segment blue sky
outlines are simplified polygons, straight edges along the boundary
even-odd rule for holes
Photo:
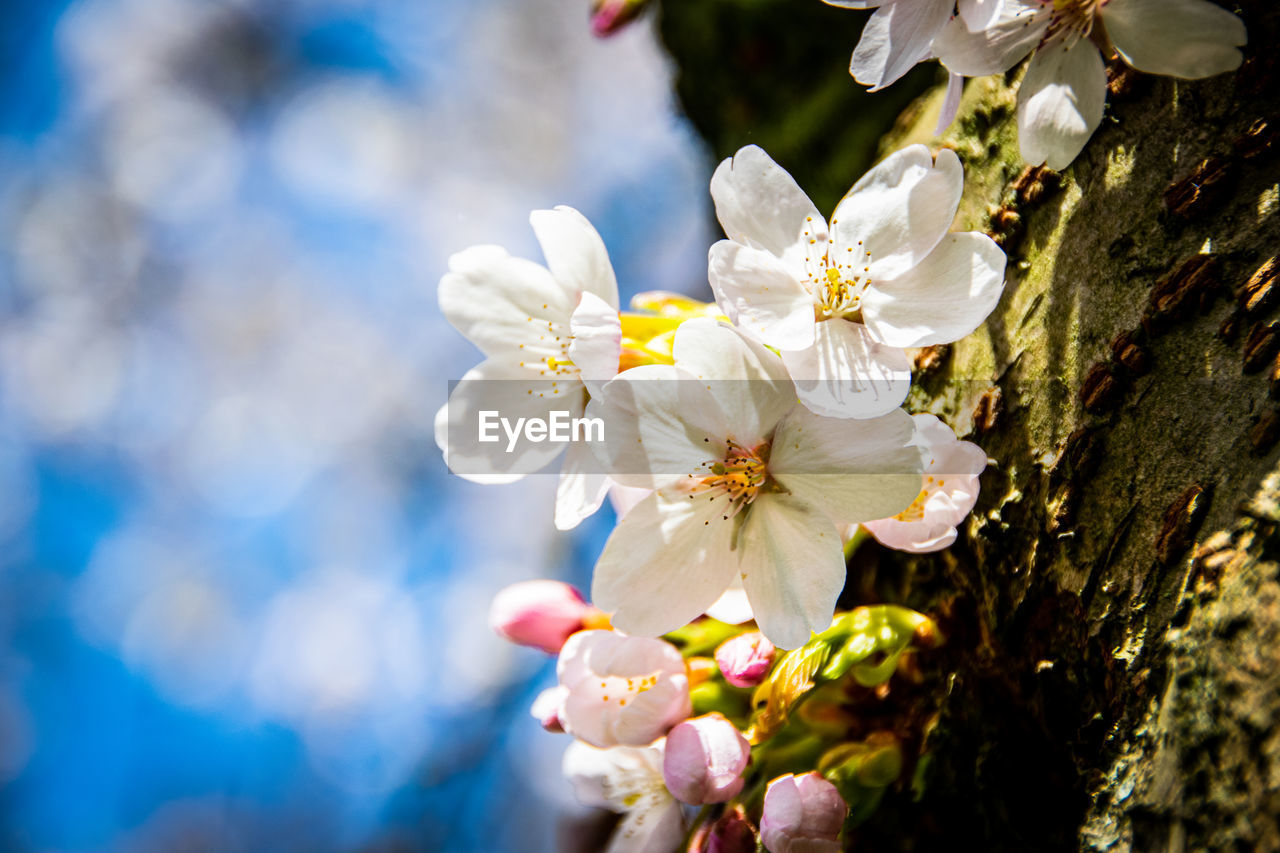
[[[0,524],[0,780],[4,785],[0,846],[17,851],[166,850],[197,839],[215,850],[352,850],[376,840],[424,850],[550,849],[556,815],[575,811],[555,769],[563,741],[540,731],[526,709],[551,672],[540,654],[508,647],[489,633],[484,614],[493,591],[517,579],[553,575],[583,584],[612,521],[606,510],[570,536],[551,529],[551,476],[485,489],[447,475],[431,437],[431,416],[478,353],[439,316],[433,291],[451,253],[480,242],[539,258],[527,221],[530,209],[570,203],[596,223],[614,260],[624,297],[649,288],[705,293],[705,250],[710,241],[706,153],[674,110],[667,65],[645,24],[599,43],[588,36],[585,9],[559,0],[279,0],[83,0],[69,3],[7,3],[0,128]],[[524,818],[495,824],[496,811]]]

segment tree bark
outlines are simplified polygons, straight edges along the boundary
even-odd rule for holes
[[[895,722],[922,759],[849,843],[860,849],[933,849],[976,841],[988,850],[1280,850],[1280,453],[1280,325],[1275,316],[1280,300],[1280,70],[1274,57],[1280,10],[1269,0],[1236,3],[1250,33],[1239,73],[1191,82],[1134,74],[1113,63],[1107,116],[1081,156],[1062,175],[1024,168],[1019,157],[1015,116],[1017,71],[968,83],[958,119],[939,139],[932,136],[943,93],[937,85],[910,104],[864,95],[845,70],[861,16],[808,0],[664,0],[660,30],[679,67],[678,90],[688,114],[719,157],[759,141],[828,212],[869,161],[914,141],[955,148],[966,168],[965,194],[955,229],[988,231],[1006,246],[1010,263],[1005,295],[985,327],[948,349],[923,352],[909,409],[936,413],[991,456],[979,503],[952,549],[917,559],[865,547],[852,560],[845,602],[896,601],[939,616],[949,638],[944,651],[921,659],[923,686],[903,701]],[[910,98],[937,73],[923,67],[901,89]]]

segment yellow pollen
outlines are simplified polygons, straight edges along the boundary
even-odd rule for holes
[[[753,448],[745,448],[728,439],[724,461],[703,463],[709,473],[695,481],[690,496],[705,494],[712,499],[721,495],[728,495],[731,508],[723,518],[727,520],[753,501],[767,481],[767,461],[769,453],[769,444],[765,442]]]

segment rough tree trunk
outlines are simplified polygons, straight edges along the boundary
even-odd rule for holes
[[[933,849],[975,842],[990,850],[1280,850],[1280,453],[1279,284],[1270,265],[1280,249],[1280,71],[1274,58],[1280,11],[1270,0],[1240,0],[1251,41],[1240,73],[1192,83],[1130,74],[1113,75],[1107,118],[1082,155],[1063,175],[1025,173],[1017,155],[1013,74],[969,82],[957,123],[938,140],[931,136],[942,94],[936,87],[908,106],[880,146],[879,155],[916,140],[955,148],[966,166],[966,195],[955,227],[988,231],[1004,242],[1011,258],[1006,293],[987,326],[946,352],[926,353],[911,409],[937,413],[996,460],[982,479],[982,498],[956,546],[941,555],[912,561],[864,548],[851,565],[848,600],[889,599],[941,615],[950,640],[943,653],[923,662],[926,691],[897,713],[897,724],[929,757],[918,769],[920,800],[904,783],[850,843],[860,849]],[[680,68],[679,91],[691,118],[720,157],[751,141],[764,145],[828,211],[871,159],[867,139],[878,137],[904,102],[867,99],[845,70],[861,18],[810,0],[664,0],[660,29]],[[920,69],[898,97],[909,98],[936,77]]]

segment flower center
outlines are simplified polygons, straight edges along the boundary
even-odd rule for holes
[[[941,479],[936,479],[931,475],[926,475],[924,485],[921,491],[908,507],[893,517],[896,520],[904,522],[917,522],[923,520],[925,512],[925,507],[929,497],[941,487],[943,486],[945,481]]]
[[[616,704],[621,707],[625,707],[634,697],[644,693],[657,685],[661,671],[655,671],[647,675],[629,677],[609,675],[601,677],[599,682],[598,699],[603,704]]]
[[[846,278],[841,267],[827,267],[824,279],[817,282],[818,286],[815,290],[815,316],[818,321],[833,318],[839,318],[855,320],[860,318],[860,299],[870,280],[860,276]]]
[[[1082,38],[1087,38],[1091,33],[1099,8],[1103,5],[1105,0],[1052,0],[1053,10],[1049,25],[1041,44],[1042,46],[1051,42],[1065,42],[1064,48],[1069,48]]]
[[[695,474],[688,475],[696,481],[689,495],[691,499],[698,495],[707,495],[710,499],[723,495],[727,496],[731,509],[723,516],[727,520],[753,501],[768,480],[767,465],[769,450],[768,441],[753,448],[745,448],[730,440],[726,440],[727,450],[723,461],[702,463],[707,473],[700,478]]]

